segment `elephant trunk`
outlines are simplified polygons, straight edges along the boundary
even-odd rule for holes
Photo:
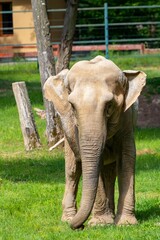
[[[83,178],[82,191],[82,195],[80,208],[75,216],[72,220],[70,224],[72,229],[74,229],[81,228],[89,216],[92,210],[96,196],[97,189],[98,185],[98,181],[100,169],[100,158],[103,142],[101,145],[102,140],[100,138],[94,137],[97,136],[94,131],[94,136],[90,137],[86,133],[85,137],[80,137],[80,148],[82,164],[82,174]]]

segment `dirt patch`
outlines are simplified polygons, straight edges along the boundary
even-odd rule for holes
[[[138,156],[146,154],[153,154],[157,153],[150,149],[143,149],[141,150],[137,150],[137,154]]]
[[[144,127],[142,128],[149,127],[160,127],[160,95],[156,94],[155,95],[145,96],[146,95],[141,95],[139,98],[139,106],[138,115],[137,126],[140,127]]]

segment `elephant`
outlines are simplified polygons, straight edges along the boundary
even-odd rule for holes
[[[65,138],[65,190],[62,203],[63,209],[62,220],[68,222],[72,229],[84,228],[84,222],[90,217],[88,224],[93,225],[118,224],[116,225],[129,224],[136,224],[137,220],[135,216],[135,168],[136,152],[134,136],[134,121],[136,113],[136,104],[138,97],[146,83],[146,74],[141,71],[126,70],[122,71],[116,64],[102,56],[98,56],[90,60],[82,60],[76,63],[70,69],[65,69],[55,76],[49,77],[44,85],[44,94],[46,99],[53,102],[54,106],[60,117]],[[78,210],[76,199],[79,181],[82,174],[82,193],[80,206]],[[118,179],[118,189],[119,195],[116,214],[115,209],[114,191],[116,178]]]

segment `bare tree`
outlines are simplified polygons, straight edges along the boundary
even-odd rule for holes
[[[40,73],[42,89],[43,92],[43,86],[48,77],[56,74],[55,69],[55,65],[51,43],[50,30],[49,31],[50,26],[47,13],[46,2],[45,0],[31,0],[32,4],[33,16],[37,42],[38,57]],[[55,120],[54,122],[55,116],[55,111],[52,103],[47,101],[44,97],[44,103],[46,111],[46,124],[47,122],[46,133],[49,146],[50,145],[54,144],[57,139],[55,139],[56,137]]]
[[[64,21],[64,25],[61,42],[60,48],[60,52],[56,66],[55,70],[55,63],[52,48],[50,30],[50,26],[48,18],[47,11],[46,0],[31,0],[32,4],[33,16],[37,42],[38,56],[41,80],[42,90],[43,92],[43,85],[50,75],[54,76],[63,69],[69,67],[69,64],[71,55],[73,38],[75,30],[77,11],[78,4],[78,0],[67,0],[67,7]],[[60,129],[60,125],[59,120],[55,112],[54,107],[51,102],[48,102],[44,97],[44,103],[46,111],[46,120],[47,124],[46,131],[47,138],[49,145],[53,145],[57,141],[62,138],[62,133]]]
[[[67,7],[64,22],[64,26],[61,41],[59,57],[56,66],[56,72],[58,73],[62,70],[66,68],[69,68],[70,56],[71,58],[72,47],[73,39],[75,31],[77,14],[78,4],[78,0],[68,0],[67,3]]]

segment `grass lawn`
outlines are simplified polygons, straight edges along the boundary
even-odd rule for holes
[[[0,65],[0,197],[0,240],[73,240],[71,239],[79,240],[83,239],[88,240],[96,239],[105,240],[156,240],[160,239],[160,176],[159,172],[160,168],[160,128],[152,129],[136,129],[136,142],[138,154],[136,168],[136,215],[139,222],[138,226],[129,226],[119,227],[115,226],[87,228],[87,225],[83,231],[72,231],[67,224],[61,222],[61,217],[62,211],[61,204],[63,196],[65,179],[64,168],[64,158],[63,151],[57,150],[53,152],[48,152],[46,141],[44,134],[45,130],[45,121],[35,115],[36,122],[43,146],[42,149],[29,152],[25,152],[23,142],[16,105],[12,91],[11,83],[15,81],[25,81],[27,86],[32,106],[43,109],[40,81],[36,63],[19,63],[15,65],[13,64]],[[148,86],[151,93],[160,91],[160,77],[158,56],[152,59],[148,57],[129,57],[119,57],[111,58],[123,69],[141,69],[148,73]],[[80,200],[80,190],[78,197]]]

